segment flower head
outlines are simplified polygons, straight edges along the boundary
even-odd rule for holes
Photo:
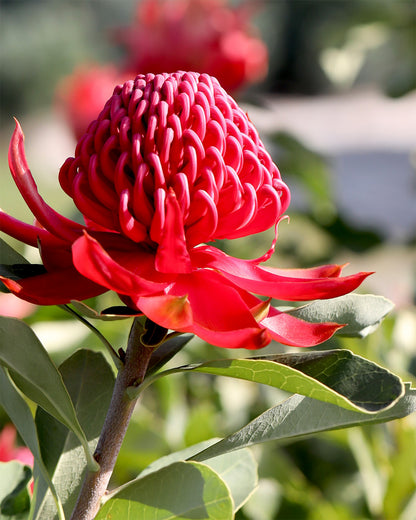
[[[289,191],[249,119],[215,79],[205,74],[179,72],[171,74],[142,75],[117,87],[99,115],[78,143],[74,156],[65,161],[59,173],[60,184],[84,216],[85,224],[81,225],[65,218],[48,206],[40,196],[25,160],[21,128],[17,126],[10,145],[9,162],[16,183],[36,219],[36,225],[29,226],[1,212],[0,229],[28,244],[39,247],[46,273],[19,280],[3,280],[10,290],[24,299],[41,304],[54,304],[85,299],[112,289],[125,303],[165,328],[194,333],[211,343],[225,347],[261,348],[274,339],[290,345],[305,346],[318,344],[331,336],[340,326],[334,323],[314,324],[302,321],[269,305],[271,299],[306,300],[335,297],[354,290],[369,273],[340,277],[341,266],[333,265],[303,270],[282,270],[259,265],[273,253],[273,247],[259,260],[243,260],[231,257],[208,243],[220,239],[230,239],[258,233],[278,224],[289,204]],[[253,294],[266,295],[269,300],[264,301]]]
[[[60,172],[60,185],[73,200],[90,225],[119,233],[136,243],[145,244],[156,251],[157,269],[162,272],[188,272],[192,269],[188,250],[194,246],[217,239],[243,237],[274,226],[289,204],[289,191],[260,140],[254,127],[233,99],[209,75],[192,73],[139,76],[116,89],[97,119],[79,141],[74,158],[67,159]]]

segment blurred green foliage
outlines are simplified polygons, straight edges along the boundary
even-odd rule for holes
[[[377,83],[391,96],[401,96],[416,88],[416,54],[415,35],[416,9],[413,0],[339,0],[303,1],[282,0],[278,2],[268,1],[262,17],[267,31],[266,36],[270,42],[273,60],[268,85],[271,90],[281,92],[315,94],[335,87],[348,88],[354,84]],[[335,51],[330,56],[342,59],[343,77],[327,71],[323,63],[323,59],[327,50]]]

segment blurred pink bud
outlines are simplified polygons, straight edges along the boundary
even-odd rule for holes
[[[22,447],[16,446],[16,428],[11,424],[6,424],[0,432],[0,461],[5,462],[17,460],[28,466],[33,467],[34,458],[30,450],[26,447]]]

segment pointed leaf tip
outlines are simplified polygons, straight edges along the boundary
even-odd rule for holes
[[[288,311],[291,315],[301,319],[316,323],[323,321],[345,322],[346,326],[339,333],[342,335],[356,337],[364,337],[374,330],[389,312],[393,309],[394,305],[391,301],[383,297],[374,295],[347,294],[336,298],[320,301],[315,301],[301,307]]]

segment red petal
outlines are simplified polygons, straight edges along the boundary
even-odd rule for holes
[[[155,261],[156,269],[163,273],[188,273],[192,271],[192,265],[186,245],[186,241],[184,229],[182,212],[174,192],[171,188],[167,194],[166,203],[166,211],[164,224],[159,245],[158,247]]]
[[[318,279],[326,277],[330,278],[334,278],[339,277],[344,266],[334,264],[325,265],[311,268],[297,269],[285,269],[277,268],[266,266],[261,266],[261,270],[267,271],[275,275],[283,276],[288,277],[294,277],[302,279]]]
[[[192,308],[194,322],[213,331],[228,331],[259,327],[251,312],[249,307],[239,293],[238,288],[236,288],[222,276],[214,271],[206,270],[200,270],[186,275],[179,275],[175,281],[169,289],[169,293],[178,296],[187,295]]]
[[[159,295],[161,296],[140,297],[134,301],[135,306],[146,316],[156,323],[165,328],[183,332],[189,332],[193,322],[191,306],[186,296]]]
[[[38,192],[36,184],[29,169],[25,156],[24,145],[24,137],[20,125],[16,119],[16,127],[13,133],[9,148],[9,164],[12,175],[19,190],[30,209],[34,215],[43,227],[58,237],[68,240],[72,240],[78,237],[82,226],[64,217],[47,205]]]
[[[84,232],[84,236],[75,241],[72,247],[74,264],[77,270],[86,277],[103,286],[118,293],[134,296],[144,296],[154,294],[162,291],[166,284],[154,282],[144,279],[137,275],[114,260],[102,247],[99,242]],[[138,264],[140,263],[141,251],[137,247],[137,251],[134,255],[134,259]],[[129,256],[133,256],[132,252]]]
[[[138,243],[147,240],[147,232],[146,228],[142,223],[135,219],[129,209],[130,195],[128,190],[126,188],[120,195],[119,218],[120,226],[123,233],[133,241]]]
[[[254,217],[258,209],[256,192],[251,184],[244,184],[244,194],[241,206],[233,211],[223,212],[219,218],[218,227],[216,233],[216,238],[220,239],[224,238],[229,239],[238,238],[248,235],[247,228]],[[274,215],[273,223],[275,221],[277,215]]]
[[[195,334],[208,343],[224,348],[241,348],[255,350],[263,348],[269,344],[271,340],[271,338],[267,331],[255,327],[226,331],[218,331],[205,328],[198,324],[194,323],[192,327],[187,331]]]
[[[184,332],[192,332],[211,344],[226,348],[236,348],[257,349],[262,348],[268,344],[271,338],[266,331],[261,329],[253,316],[250,308],[244,300],[242,292],[223,277],[214,271],[199,270],[189,275],[179,276],[175,282],[169,290],[170,293],[187,294],[193,313],[193,324]]]
[[[340,278],[333,278],[339,273],[338,266],[326,266],[305,271],[297,270],[293,271],[296,276],[288,276],[293,272],[289,270],[278,270],[260,267],[251,261],[239,259],[229,256],[214,247],[202,247],[194,249],[192,257],[194,265],[216,269],[223,273],[229,280],[245,290],[283,300],[296,301],[331,298],[348,293],[357,288],[370,273],[363,272]],[[327,275],[324,277],[316,277],[323,273]]]
[[[3,282],[10,291],[21,299],[40,305],[56,305],[68,303],[72,300],[84,300],[101,294],[107,291],[107,289],[85,278],[74,269],[70,268],[23,279],[16,281],[0,277]]]
[[[266,328],[273,339],[283,344],[300,347],[308,347],[317,345],[329,339],[336,331],[344,326],[336,323],[312,323],[301,320],[289,314],[281,312],[272,307],[267,318],[263,319],[260,324]]]
[[[40,241],[47,247],[62,247],[67,245],[67,242],[58,238],[47,231],[37,226],[31,225],[20,221],[0,210],[0,230],[12,237],[33,247],[38,247],[38,242]]]
[[[177,281],[169,287],[169,294],[163,296],[132,298],[129,302],[151,319],[162,326],[175,330],[194,333],[204,340],[215,345],[226,348],[235,348],[258,349],[264,347],[270,342],[271,338],[267,331],[259,326],[238,291],[224,277],[212,271],[199,271],[188,275],[178,276]]]
[[[176,296],[170,295],[138,298],[132,303],[148,317],[160,325],[173,330],[194,333],[202,339],[214,345],[225,348],[259,349],[265,347],[272,339],[265,329],[259,327],[245,305],[238,298],[238,293],[229,293],[230,287],[225,279],[221,287],[220,298],[210,297],[204,288],[204,283],[200,283],[201,273],[199,272],[192,275],[183,276],[188,280],[187,288],[190,292],[185,296]],[[178,283],[173,286],[172,290],[179,293],[186,290],[184,283]],[[210,278],[209,273],[203,273],[202,278],[206,278],[207,283]],[[215,280],[210,280],[211,286],[216,286]],[[211,273],[214,277],[219,276],[215,273]]]

